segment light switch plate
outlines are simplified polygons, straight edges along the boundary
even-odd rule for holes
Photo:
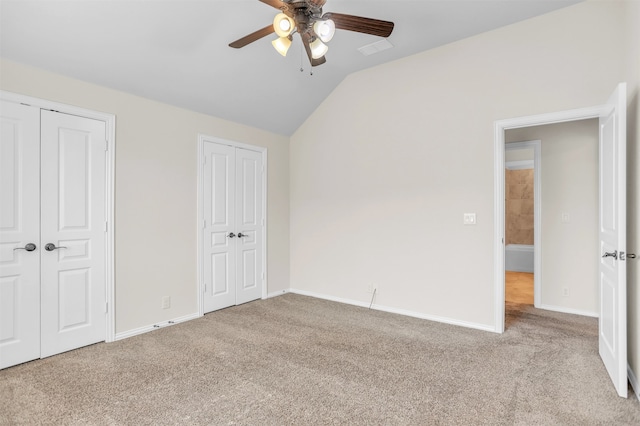
[[[475,225],[476,223],[476,214],[474,213],[464,213],[463,221],[464,225]]]

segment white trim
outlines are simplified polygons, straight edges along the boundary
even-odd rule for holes
[[[494,332],[503,333],[505,324],[504,254],[504,192],[505,164],[505,130],[511,129],[597,118],[603,110],[603,106],[596,106],[587,108],[523,117],[494,121],[494,249]],[[535,263],[540,262],[540,256],[536,252]],[[541,246],[535,240],[536,247]]]
[[[260,153],[262,157],[263,172],[262,181],[262,215],[263,219],[262,234],[262,255],[263,275],[261,300],[270,297],[267,293],[268,270],[267,269],[267,226],[268,222],[267,213],[267,198],[268,200],[267,187],[268,165],[267,148],[223,139],[202,134],[198,134],[197,155],[197,260],[196,264],[197,268],[197,300],[198,312],[200,316],[204,315],[204,300],[203,295],[204,289],[203,276],[202,225],[204,220],[203,213],[203,187],[204,143],[214,143],[250,150]]]
[[[291,291],[288,289],[284,289],[286,290],[282,290],[274,292],[267,294],[266,299],[277,297],[288,293]]]
[[[629,383],[630,381],[633,390],[639,402],[640,402],[640,383],[637,378],[630,366],[631,365],[627,364],[627,368]]]
[[[371,309],[391,313],[417,318],[447,324],[485,331],[492,332],[494,331],[494,326],[463,321],[450,318],[424,314],[377,304],[371,305]],[[369,308],[370,303],[351,299],[347,299],[296,289],[289,289],[290,293],[322,299],[331,301],[360,307]]]
[[[505,168],[509,170],[518,170],[533,169],[535,168],[534,161],[535,160],[516,160],[512,161],[507,161],[505,164]]]
[[[534,245],[514,244],[508,244],[507,247],[509,247],[514,251],[526,252],[530,252],[534,250]]]
[[[128,338],[156,330],[162,328],[175,325],[184,322],[199,318],[202,316],[198,313],[191,314],[176,318],[176,319],[164,321],[160,323],[149,325],[126,331],[127,332],[117,333],[115,336],[115,340],[120,340]]]
[[[114,196],[115,188],[115,164],[116,136],[115,130],[116,120],[115,115],[96,111],[56,102],[0,90],[0,99],[12,102],[25,104],[47,110],[52,110],[67,114],[103,121],[105,125],[108,148],[106,156],[106,216],[108,224],[106,234],[105,263],[105,271],[106,301],[107,305],[105,338],[105,342],[112,342],[116,340],[115,325],[115,265],[114,261],[115,255],[115,229],[114,212],[115,200]]]
[[[596,312],[579,310],[565,307],[551,305],[543,304],[534,307],[545,310],[569,314],[585,316],[589,317],[598,318],[599,314]]]

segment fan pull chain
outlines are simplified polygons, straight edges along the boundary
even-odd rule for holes
[[[300,71],[301,73],[304,72],[303,63],[304,59],[303,50],[303,45],[301,45],[300,48]],[[311,68],[310,71],[310,76],[313,76],[313,68]]]
[[[304,72],[303,63],[303,50],[302,52],[303,47],[301,43],[300,48],[300,71],[301,73]]]

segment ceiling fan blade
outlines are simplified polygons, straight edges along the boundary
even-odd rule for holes
[[[392,22],[344,14],[328,12],[322,18],[330,19],[334,21],[337,29],[341,29],[379,36],[386,38],[391,34],[394,28],[394,23]]]
[[[261,2],[273,7],[277,9],[283,9],[283,7],[286,8],[282,0],[258,0]]]
[[[312,57],[311,46],[310,48],[311,37],[309,33],[302,33],[301,36],[302,40],[310,62],[312,67],[313,67],[324,64],[326,60],[325,56],[320,57],[322,58],[315,59]]]
[[[249,44],[262,38],[275,32],[272,24],[267,26],[250,34],[235,41],[229,44],[230,47],[235,48],[241,48]]]

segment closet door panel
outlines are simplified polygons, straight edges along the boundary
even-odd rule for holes
[[[239,235],[237,253],[238,265],[237,304],[239,304],[258,299],[262,296],[262,227],[263,223],[262,204],[262,167],[262,155],[258,152],[238,148],[236,152],[237,178],[236,184],[237,204],[237,216]]]
[[[236,304],[235,285],[236,280],[235,255],[236,236],[235,223],[235,149],[226,145],[204,143],[203,185],[204,247],[203,246],[204,309],[205,313]]]
[[[32,107],[0,100],[0,369],[35,359],[40,358],[40,251],[40,184],[40,109]]]

